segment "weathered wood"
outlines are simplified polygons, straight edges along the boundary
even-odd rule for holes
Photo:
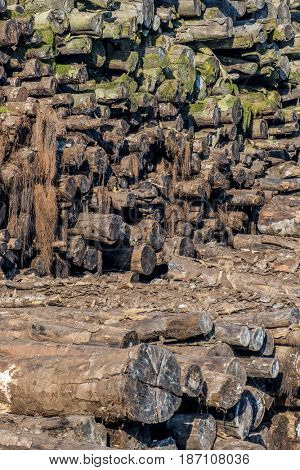
[[[191,397],[198,397],[202,391],[203,385],[203,381],[200,367],[196,361],[194,364],[187,358],[183,355],[182,356],[178,355],[177,357],[177,361],[180,367],[180,382],[181,388],[183,393]]]
[[[4,430],[0,429],[0,448],[10,450],[91,450],[95,449],[102,450],[109,449],[106,447],[93,444],[84,443],[80,441],[76,441],[56,438],[51,438],[33,434],[25,431],[23,432],[13,432],[9,430]]]
[[[35,436],[44,438],[46,443],[46,438],[53,442],[58,439],[69,441],[77,441],[83,444],[88,444],[97,446],[107,446],[107,432],[104,426],[96,422],[94,417],[90,416],[78,416],[74,415],[70,416],[45,418],[41,417],[34,417],[23,415],[5,414],[1,414],[0,419],[0,425],[1,431],[6,431],[9,433],[24,433],[28,434],[28,439],[32,434],[32,441],[35,446]]]
[[[59,413],[64,415],[71,414],[92,414],[106,420],[117,419],[121,417],[149,423],[163,421],[171,417],[180,404],[179,369],[174,356],[170,353],[154,346],[143,345],[125,350],[108,349],[97,355],[86,355],[70,358],[54,356],[50,357],[7,360],[1,360],[1,373],[6,385],[1,395],[1,410],[22,414],[25,410],[28,415],[34,415],[38,413],[44,416],[50,416]],[[142,404],[145,399],[148,405],[146,409]],[[74,378],[69,377],[74,369]],[[144,368],[147,362],[151,368]],[[162,373],[162,366],[166,373]]]
[[[224,420],[217,419],[217,435],[223,438],[229,436],[236,437],[243,440],[248,436],[253,420],[253,409],[250,401],[248,397],[248,392],[243,393],[239,401],[232,409],[228,411]]]
[[[215,325],[215,337],[217,341],[223,341],[231,345],[236,346],[241,346],[245,347],[249,346],[251,338],[250,332],[247,327],[232,323],[228,324],[223,322],[217,322]]]
[[[239,358],[241,362],[245,368],[248,376],[253,377],[276,378],[280,370],[279,362],[277,359],[257,357],[241,357]]]
[[[239,439],[233,438],[222,438],[218,437],[215,442],[214,446],[214,450],[238,450],[236,451],[243,450],[265,450],[265,448],[261,445]]]
[[[78,218],[76,225],[72,231],[73,235],[81,235],[85,238],[90,240],[112,244],[117,241],[120,235],[122,220],[121,216],[101,214],[87,213],[81,213]]]
[[[216,423],[214,417],[208,414],[175,414],[166,424],[168,430],[170,431],[176,442],[178,449],[191,450],[205,450],[212,449],[216,436]]]

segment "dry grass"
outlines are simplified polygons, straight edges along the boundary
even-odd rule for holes
[[[34,201],[35,217],[36,239],[36,243],[44,262],[47,272],[50,272],[52,262],[53,252],[52,244],[55,238],[55,232],[57,217],[57,209],[55,188],[52,186],[44,186],[40,184],[36,184],[34,188]]]
[[[56,163],[57,127],[57,119],[54,109],[47,107],[38,110],[36,118],[35,131],[36,146],[38,155],[37,166],[37,178],[46,183],[52,183],[56,173]]]
[[[57,212],[56,193],[54,185],[54,180],[56,172],[57,128],[58,124],[55,111],[49,107],[38,109],[36,120],[35,129],[35,137],[37,152],[36,179],[36,183],[34,187],[34,201],[35,221],[36,245],[45,264],[46,271],[50,273],[53,257],[53,249],[52,245],[55,238],[55,232],[57,220]]]

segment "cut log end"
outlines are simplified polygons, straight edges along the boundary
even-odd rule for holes
[[[129,415],[133,420],[148,423],[162,422],[168,420],[180,406],[181,401],[180,370],[176,360],[175,355],[161,348],[149,345],[143,344],[140,348],[138,356],[134,361],[130,363],[127,372],[128,376],[124,390],[124,395],[128,400],[130,408]]]

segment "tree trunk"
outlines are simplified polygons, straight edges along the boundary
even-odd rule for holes
[[[0,360],[0,367],[3,385],[1,396],[1,407],[3,411],[20,414],[25,412],[29,415],[39,414],[43,416],[51,416],[55,414],[90,414],[108,421],[122,418],[149,423],[164,421],[170,418],[179,406],[181,401],[180,397],[181,393],[179,382],[179,368],[173,355],[166,351],[154,346],[143,345],[125,350],[103,349],[101,354],[69,357],[54,356],[50,357],[17,359],[12,360],[6,359]]]

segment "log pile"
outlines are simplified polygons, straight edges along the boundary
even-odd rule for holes
[[[147,311],[136,313],[124,310],[74,309],[66,307],[33,307],[20,309],[16,308],[2,309],[0,327],[0,448],[79,448],[106,447],[133,449],[175,448],[182,449],[265,449],[282,448],[295,449],[299,447],[299,397],[300,355],[295,343],[299,335],[300,313],[297,307],[278,310],[243,313],[216,314],[214,319],[205,311]],[[292,330],[295,336],[288,337]]]
[[[148,281],[165,271],[169,280],[199,279],[208,288],[224,285],[239,292],[300,296],[297,283],[291,284],[289,276],[299,275],[300,191],[299,149],[300,85],[300,3],[295,0],[140,0],[115,2],[111,0],[0,0],[0,274],[4,284],[19,276],[52,276],[62,280],[85,273],[130,272],[125,282]],[[137,315],[117,309],[74,309],[58,295],[50,304],[43,296],[1,297],[0,340],[0,448],[33,449],[123,448],[130,449],[299,449],[300,310],[289,304],[272,309],[207,312],[206,308],[142,311]],[[277,282],[267,276],[277,272]]]
[[[85,272],[131,271],[142,276],[150,276],[175,255],[197,256],[197,245],[214,240],[232,245],[237,234],[299,237],[297,196],[300,178],[298,169],[300,80],[298,72],[299,40],[299,2],[251,0],[204,0],[190,1],[148,0],[128,2],[99,1],[11,0],[2,4],[0,15],[0,126],[1,130],[0,261],[3,278],[13,278],[20,269],[39,275],[51,274],[59,278]]]

